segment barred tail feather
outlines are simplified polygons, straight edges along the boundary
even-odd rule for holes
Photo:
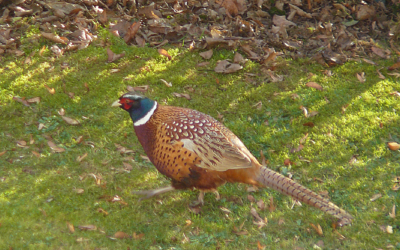
[[[349,213],[335,205],[327,199],[322,197],[316,193],[288,178],[266,167],[261,167],[259,175],[257,180],[261,185],[272,188],[275,190],[287,195],[291,196],[295,199],[308,204],[317,208],[339,219],[339,226],[350,224],[353,218]]]

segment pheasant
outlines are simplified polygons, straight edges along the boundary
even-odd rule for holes
[[[350,224],[353,218],[350,214],[323,197],[290,179],[260,164],[236,135],[222,124],[210,116],[195,110],[180,107],[168,106],[162,106],[155,101],[133,92],[129,92],[123,95],[111,105],[128,111],[133,122],[136,134],[148,157],[155,166],[157,170],[171,179],[171,186],[154,190],[142,191],[138,193],[148,198],[163,193],[177,189],[200,189],[199,202],[203,203],[204,192],[216,192],[216,188],[227,182],[236,182],[259,186],[272,188],[295,199],[315,207],[337,218],[339,226]]]

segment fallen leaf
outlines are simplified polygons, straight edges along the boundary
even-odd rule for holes
[[[149,85],[137,86],[133,87],[128,85],[127,88],[127,90],[131,92],[132,90],[132,92],[137,91],[143,92],[143,93],[148,91],[149,87]]]
[[[186,94],[173,92],[172,94],[176,97],[183,97],[187,99],[187,100],[191,100],[191,98],[189,94]]]
[[[195,66],[198,67],[202,67],[206,66],[210,64],[210,62],[203,62],[199,63]]]
[[[62,119],[66,122],[71,125],[78,125],[80,124],[79,121],[76,120],[65,116],[62,116]]]
[[[258,208],[261,210],[265,210],[266,208],[264,201],[260,199],[257,203],[256,203]]]
[[[74,228],[73,224],[72,224],[68,222],[66,222],[68,229],[70,232],[70,233],[74,233],[75,232],[75,228]]]
[[[378,193],[378,194],[373,195],[370,199],[371,203],[372,202],[382,197],[382,194]]]
[[[134,36],[135,38],[135,36],[139,30],[141,25],[141,24],[140,20],[139,22],[136,22],[131,25],[128,30],[124,37],[125,44],[126,43],[128,43]]]
[[[158,49],[159,54],[168,58],[168,60],[171,60],[172,58],[165,49]]]
[[[34,155],[38,158],[42,157],[41,156],[40,153],[36,152],[37,151],[32,151],[33,156]],[[0,156],[1,156],[1,155],[0,154]]]
[[[310,87],[318,90],[323,91],[323,90],[322,86],[318,84],[315,82],[309,82],[305,85],[308,87]]]
[[[400,62],[398,62],[394,64],[387,69],[389,70],[394,70],[400,68]]]
[[[60,109],[58,112],[58,113],[60,116],[64,116],[65,114],[65,109],[61,108]]]
[[[376,63],[368,59],[363,58],[364,61],[369,64],[374,65],[378,65]]]
[[[40,103],[41,99],[40,97],[35,97],[25,100],[29,103]]]
[[[41,32],[42,37],[43,37],[57,43],[66,44],[68,41],[68,39],[64,37],[61,37],[52,33],[49,33]]]
[[[84,189],[80,188],[76,189],[73,190],[78,194],[80,194],[84,193]]]
[[[163,79],[159,79],[168,87],[172,87],[172,82],[167,82],[167,81]]]
[[[396,142],[389,142],[388,145],[389,149],[393,151],[399,150],[400,148],[400,144]]]
[[[378,75],[379,78],[384,80],[385,79],[387,78],[378,70],[380,69],[375,70],[377,71]]]
[[[396,205],[393,205],[393,206],[390,212],[389,211],[389,216],[394,219],[396,216]]]
[[[265,245],[261,245],[260,241],[257,241],[257,250],[263,250],[267,247]]]
[[[248,193],[247,198],[250,202],[255,202],[255,200],[254,196],[253,196],[249,194]]]
[[[136,232],[133,233],[133,237],[135,240],[139,240],[144,239],[142,238],[146,235],[144,233],[136,234]]]
[[[304,123],[303,126],[306,126],[311,127],[311,128],[315,126],[313,122],[306,122],[308,123]]]
[[[55,89],[54,88],[50,88],[47,84],[44,84],[44,86],[48,91],[49,93],[53,95],[54,93],[55,95]]]
[[[18,140],[17,142],[17,146],[20,147],[24,148],[27,147],[27,142],[23,140]]]
[[[362,83],[364,83],[366,80],[365,73],[363,72],[359,73],[356,73],[357,79]]]
[[[321,226],[319,224],[315,225],[312,223],[309,224],[314,228],[318,235],[323,236],[323,232]]]
[[[388,75],[395,76],[397,78],[399,78],[400,77],[400,73],[387,73]]]
[[[199,55],[203,58],[207,60],[211,58],[213,54],[213,50],[211,48],[210,50],[203,52],[199,53]]]
[[[53,151],[58,153],[66,151],[64,150],[66,149],[56,146],[56,144],[55,143],[51,141],[47,141],[48,145]]]
[[[107,62],[110,63],[115,61],[125,56],[125,52],[124,51],[120,54],[116,54],[108,48],[107,47],[107,52],[108,58]]]
[[[190,213],[191,212],[194,214],[200,214],[202,209],[201,207],[203,206],[200,205],[196,205],[198,206],[189,206]]]
[[[372,52],[381,57],[385,59],[389,59],[387,57],[387,55],[384,50],[381,49],[376,47],[371,47]]]
[[[119,231],[115,233],[114,236],[115,238],[120,239],[124,239],[132,237],[128,234],[124,232],[120,231]]]
[[[79,156],[77,158],[77,162],[82,162],[83,159],[87,157],[88,153],[83,154],[85,155]]]
[[[386,232],[389,234],[393,234],[393,227],[388,225],[386,228]]]
[[[81,225],[83,226],[78,226],[79,229],[85,231],[92,231],[97,229],[97,227],[93,225]]]
[[[218,61],[216,66],[214,69],[215,72],[220,73],[226,73],[224,74],[232,73],[236,72],[242,69],[244,67],[239,64],[231,63],[227,60],[221,60],[223,61]]]
[[[240,53],[236,52],[234,56],[233,61],[234,63],[239,64],[245,62],[245,59],[244,58]]]
[[[4,155],[7,151],[3,151],[1,152],[0,153],[0,157]]]
[[[24,99],[26,98],[22,98],[16,97],[14,95],[13,100],[14,100],[21,103],[25,106],[29,107],[31,105]]]

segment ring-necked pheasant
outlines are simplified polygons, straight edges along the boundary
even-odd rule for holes
[[[160,172],[172,180],[173,185],[155,190],[143,191],[138,193],[149,197],[176,189],[196,189],[200,190],[199,202],[203,202],[204,192],[209,191],[216,191],[217,187],[227,182],[237,182],[271,188],[317,208],[339,219],[339,225],[349,224],[353,218],[349,213],[314,192],[286,177],[260,164],[245,146],[238,137],[222,124],[210,116],[197,111],[185,108],[159,105],[156,101],[147,98],[135,93],[131,92],[121,96],[112,106],[117,106],[129,112],[134,124],[136,134],[148,157]]]

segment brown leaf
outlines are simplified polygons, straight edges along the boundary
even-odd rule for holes
[[[120,54],[116,54],[108,48],[107,49],[108,60],[106,60],[110,63],[115,61],[125,56],[125,52],[124,51]]]
[[[56,144],[55,143],[51,141],[47,141],[48,145],[53,151],[58,153],[66,151],[64,150],[66,149],[56,146]]]
[[[388,145],[389,149],[393,151],[399,150],[400,148],[400,144],[396,142],[389,142]]]
[[[26,147],[30,147],[28,146],[27,146],[27,142],[23,140],[18,140],[17,142],[17,146],[20,147],[25,148]]]
[[[223,61],[218,61],[216,66],[214,70],[215,72],[220,73],[226,73],[224,74],[232,73],[236,72],[242,69],[243,68],[241,65],[233,63],[231,63],[227,60],[221,60]]]
[[[132,24],[129,28],[127,32],[124,37],[125,44],[126,43],[128,43],[134,36],[135,38],[135,36],[139,30],[141,25],[141,22],[136,22]]]
[[[269,207],[269,211],[272,212],[276,210],[276,205],[274,203],[273,196],[271,196],[270,199]]]
[[[261,210],[265,210],[266,208],[264,201],[260,199],[257,203],[256,203],[259,209]]]
[[[56,43],[66,44],[68,41],[68,39],[64,37],[61,37],[52,33],[49,33],[41,32],[42,37],[43,37],[52,41]]]
[[[287,20],[285,16],[275,15],[273,17],[273,24],[274,24],[279,27],[286,27],[293,26],[297,26],[296,24],[292,22]]]
[[[387,78],[378,70],[380,69],[375,70],[377,71],[378,75],[379,78],[384,80],[385,79]]]
[[[183,97],[187,99],[187,100],[191,100],[191,98],[189,94],[186,94],[173,92],[172,94],[176,97]]]
[[[88,153],[83,154],[85,155],[79,156],[77,158],[77,162],[82,162],[83,159],[87,157]]]
[[[385,59],[387,59],[387,55],[385,51],[377,47],[371,47],[372,52],[381,57]]]
[[[25,106],[29,107],[31,105],[24,99],[26,98],[22,98],[16,97],[14,95],[13,100],[14,100],[21,103]]]
[[[87,92],[87,94],[90,90],[87,83],[85,81],[84,86]]]
[[[363,58],[364,61],[369,64],[374,65],[378,65],[376,63],[368,59]]]
[[[255,200],[254,196],[253,196],[249,194],[248,193],[247,198],[250,202],[255,202]]]
[[[307,122],[303,124],[303,126],[307,126],[312,128],[313,127],[315,126],[313,122]]]
[[[47,84],[44,84],[44,86],[48,91],[49,93],[53,95],[54,93],[55,95],[55,89],[54,88],[50,88]]]
[[[75,232],[75,228],[74,228],[73,224],[72,224],[68,222],[66,222],[67,224],[68,229],[70,233],[74,233]]]
[[[4,155],[7,151],[3,151],[1,152],[0,153],[0,157]]]
[[[233,61],[234,63],[239,64],[245,62],[245,59],[244,58],[240,53],[236,52],[234,56]]]
[[[80,194],[84,193],[84,189],[80,188],[76,189],[73,190],[78,194]]]
[[[396,205],[393,205],[393,206],[390,212],[389,211],[389,216],[394,219],[396,216]]]
[[[394,64],[387,69],[389,70],[394,70],[400,68],[400,62],[398,62]]]
[[[202,67],[206,66],[210,64],[210,62],[202,62],[198,64],[197,63],[196,67]]]
[[[143,93],[148,91],[149,87],[149,85],[137,86],[133,87],[128,85],[127,88],[128,91],[133,92],[138,91],[143,92]]]
[[[322,86],[318,84],[315,82],[309,82],[305,85],[308,87],[314,88],[318,90],[323,91],[323,90]]]
[[[172,87],[172,82],[167,82],[167,81],[163,79],[159,79],[168,87]]]
[[[260,241],[257,241],[257,250],[263,250],[267,247],[265,245],[261,245]]]
[[[364,83],[366,80],[365,73],[363,72],[359,73],[356,73],[357,79],[362,83]]]
[[[78,229],[85,231],[92,231],[97,229],[97,227],[93,225],[82,225],[77,227],[80,228]]]
[[[65,116],[62,116],[62,119],[66,122],[71,125],[78,125],[80,124],[79,121],[76,120]]]
[[[104,215],[105,216],[109,215],[108,214],[108,212],[101,208],[98,208],[97,211],[98,212]]]
[[[358,5],[356,8],[356,19],[362,21],[360,20],[364,20],[372,18],[376,14],[374,6],[370,5]]]
[[[142,238],[146,235],[144,233],[136,234],[136,232],[133,233],[133,237],[135,240],[139,240],[144,239]]]
[[[32,97],[34,98],[27,99],[26,102],[31,103],[40,103],[41,99],[40,97]]]
[[[128,234],[124,232],[120,231],[119,231],[115,233],[114,236],[115,238],[120,239],[124,239],[132,237]]]
[[[38,158],[42,157],[41,156],[40,153],[36,152],[37,151],[32,151],[33,156],[34,155]],[[1,155],[0,154],[0,156],[1,156]]]
[[[382,197],[382,194],[378,193],[378,194],[373,195],[370,199],[371,203],[372,202]]]
[[[172,58],[165,49],[158,49],[159,54],[168,58],[168,60],[171,60]]]
[[[213,50],[211,48],[210,50],[203,52],[199,53],[199,55],[203,58],[207,60],[211,58],[213,54]]]
[[[202,206],[200,205],[196,205],[198,206],[189,206],[190,213],[191,212],[194,214],[200,214],[202,209]]]
[[[319,224],[315,225],[312,223],[309,224],[314,228],[318,235],[323,236],[323,231],[320,225]]]

